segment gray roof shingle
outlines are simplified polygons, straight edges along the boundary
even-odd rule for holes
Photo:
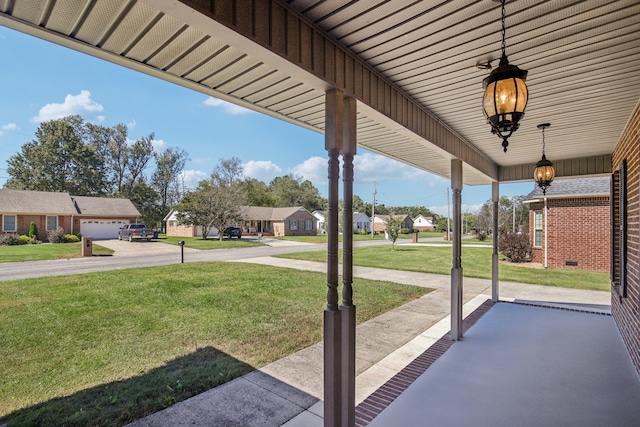
[[[114,216],[140,216],[140,213],[129,199],[117,198],[106,198],[82,196],[73,196],[82,215],[96,215],[113,217]]]
[[[96,215],[108,217],[130,216],[140,216],[139,212],[129,199],[106,198],[82,196],[73,196],[65,192],[48,192],[24,190],[0,189],[0,213],[15,214],[67,215]]]
[[[610,176],[602,177],[578,178],[564,179],[560,179],[553,181],[546,191],[546,197],[553,198],[566,198],[582,196],[609,196],[610,192]],[[543,198],[543,191],[538,186],[534,184],[534,189],[525,197],[525,201]]]
[[[0,213],[23,214],[71,215],[79,214],[71,201],[71,197],[68,193],[58,192],[50,192],[19,190],[4,189],[0,189]]]

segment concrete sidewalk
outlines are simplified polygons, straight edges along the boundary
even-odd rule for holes
[[[163,426],[167,425],[212,426],[322,426],[323,370],[323,344],[320,342],[235,380],[131,424],[136,427]],[[433,288],[433,292],[357,326],[356,381],[356,404],[363,400],[449,331],[450,325],[450,277],[446,276],[363,267],[355,267],[353,276]],[[610,299],[609,292],[600,292],[501,282],[501,300],[532,300],[563,304],[579,304],[590,309],[607,310]],[[464,316],[491,297],[491,284],[489,280],[464,278]],[[266,257],[260,257],[239,261],[321,272],[326,271],[326,264],[313,262]],[[354,296],[357,301],[357,289]]]

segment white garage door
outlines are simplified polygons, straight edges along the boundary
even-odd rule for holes
[[[90,236],[94,239],[113,239],[117,238],[119,229],[124,225],[129,223],[129,220],[84,219],[81,222],[81,226],[80,233],[84,236]]]

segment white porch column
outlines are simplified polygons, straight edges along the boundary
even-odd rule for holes
[[[499,269],[498,246],[498,238],[497,234],[498,224],[498,213],[499,191],[499,182],[492,182],[492,198],[493,216],[492,220],[493,236],[492,269],[492,300],[495,304],[499,299]]]
[[[353,186],[354,177],[353,161],[357,146],[356,137],[356,111],[357,107],[355,98],[346,97],[344,101],[344,133],[343,146],[341,151],[343,159],[343,199],[344,203],[343,222],[343,274],[342,303],[340,307],[342,322],[342,406],[341,427],[355,427],[355,382],[356,308],[353,302],[353,292],[352,288],[353,276]]]
[[[451,184],[453,195],[453,224],[452,229],[453,233],[452,250],[451,291],[451,334],[450,338],[455,341],[462,338],[462,318],[463,296],[463,271],[461,261],[461,226],[462,222],[461,211],[461,195],[463,178],[462,161],[458,159],[451,159]]]
[[[342,394],[343,390],[341,360],[342,349],[341,326],[341,314],[338,308],[338,222],[339,156],[343,143],[343,118],[344,114],[343,95],[340,91],[333,89],[326,92],[325,137],[325,148],[328,153],[328,208],[326,218],[326,224],[328,240],[327,247],[327,304],[324,313],[324,427],[336,427],[341,425],[342,407]]]

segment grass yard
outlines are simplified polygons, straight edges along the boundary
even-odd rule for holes
[[[387,246],[354,247],[354,265],[449,275],[451,268],[451,246],[440,247],[426,246],[396,246],[395,251],[391,251],[391,243]],[[499,280],[532,284],[604,291],[610,291],[610,284],[609,273],[593,272],[579,270],[557,269],[540,269],[530,268],[523,264],[515,264],[501,263],[499,270]],[[462,264],[465,277],[491,279],[491,247],[484,248],[468,247],[462,246]],[[278,257],[298,259],[321,262],[326,262],[326,251],[315,251],[278,255]],[[342,260],[342,251],[340,250],[339,259]]]
[[[157,240],[163,243],[179,246],[178,242],[182,240],[184,242],[185,247],[202,250],[238,248],[254,246],[263,246],[265,245],[254,240],[236,239],[230,239],[226,238],[221,241],[216,237],[210,237],[205,240],[200,237],[182,237],[168,236],[160,234]]]
[[[0,424],[51,426],[120,426],[223,383],[321,340],[323,312],[326,302],[326,275],[251,264],[219,263],[191,263],[59,277],[0,282]],[[427,293],[428,289],[378,281],[355,279],[358,322],[364,321]]]
[[[282,240],[286,240],[310,243],[327,243],[327,234],[321,234],[313,236],[291,236],[273,237]],[[372,237],[370,233],[365,235],[355,234],[353,236],[354,241],[385,240],[385,234],[377,234]],[[419,232],[419,238],[434,237],[442,237],[442,233],[438,232]],[[400,234],[398,237],[399,240],[412,239],[412,234]],[[343,241],[343,235],[339,234],[339,242]]]
[[[5,246],[0,246],[0,262],[20,262],[25,261],[48,260],[76,258],[82,258],[82,252],[81,242],[75,243],[51,244],[48,243],[33,245]],[[94,256],[105,256],[114,254],[112,250],[93,243],[93,252]]]

